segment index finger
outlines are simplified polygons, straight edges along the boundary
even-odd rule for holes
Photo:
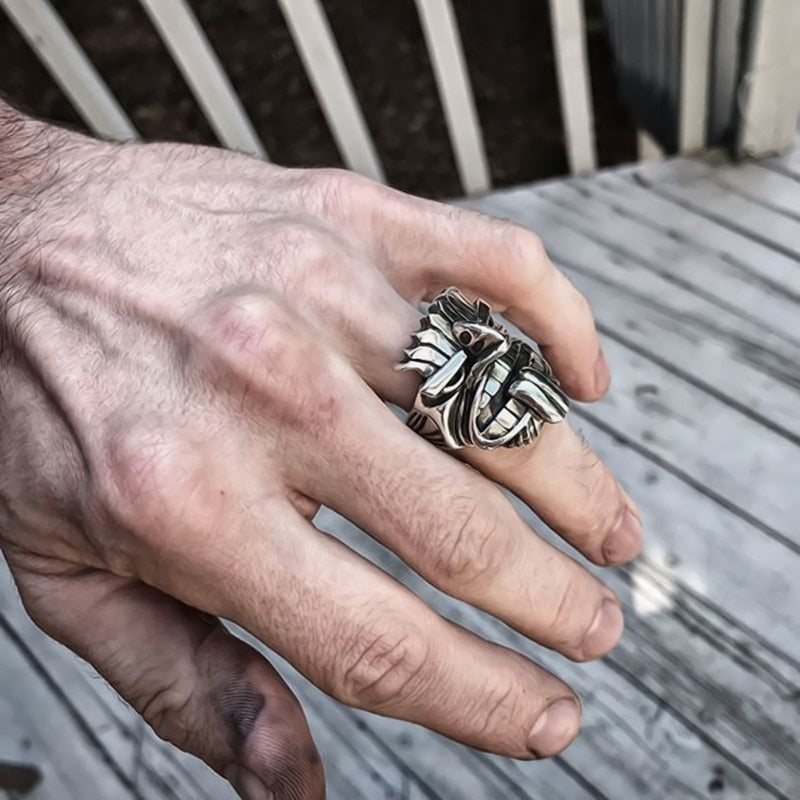
[[[486,300],[498,311],[536,340],[568,393],[579,400],[592,401],[604,396],[610,382],[610,373],[599,342],[593,316],[587,301],[562,272],[554,266],[538,236],[523,227],[479,213],[409,196],[380,186],[381,203],[373,205],[373,235],[379,238],[384,270],[396,289],[409,300],[430,299],[445,287],[454,285]]]

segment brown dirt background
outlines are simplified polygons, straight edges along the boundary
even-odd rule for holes
[[[322,0],[391,184],[406,191],[436,197],[459,195],[460,189],[443,115],[413,0]],[[564,174],[567,169],[551,39],[548,0],[455,0],[454,4],[483,131],[494,184],[500,187]],[[276,0],[189,0],[274,162],[296,166],[341,165],[340,157],[301,64]],[[216,140],[186,84],[137,0],[52,0],[55,7],[121,103],[144,138],[216,144]],[[604,167],[635,159],[635,132],[619,101],[605,29],[597,0],[585,0],[599,161]],[[5,15],[0,11],[0,93],[40,116],[79,127],[83,126],[66,98]]]

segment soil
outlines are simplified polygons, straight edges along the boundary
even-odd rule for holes
[[[408,192],[441,197],[461,194],[443,115],[413,0],[378,3],[364,0],[322,0],[391,184]],[[564,174],[567,168],[555,74],[547,0],[455,0],[454,4],[495,186],[503,186]],[[286,165],[342,165],[340,157],[301,64],[276,0],[189,0],[273,160]],[[50,0],[144,137],[215,144],[216,138],[138,0]],[[611,165],[635,159],[635,133],[618,97],[599,0],[586,0],[588,41],[600,165]],[[40,116],[82,128],[82,123],[63,94],[7,18],[0,11],[0,93]]]

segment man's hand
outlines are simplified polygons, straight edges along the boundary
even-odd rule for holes
[[[217,618],[235,620],[343,703],[416,722],[473,746],[517,758],[552,755],[568,745],[579,728],[579,705],[567,685],[520,655],[485,641],[437,615],[403,586],[310,523],[321,503],[353,520],[443,591],[484,609],[538,642],[578,660],[600,657],[616,644],[624,624],[616,597],[577,563],[543,541],[520,519],[495,482],[508,487],[596,564],[620,563],[636,555],[642,539],[637,513],[615,480],[567,424],[546,427],[533,446],[500,452],[462,451],[468,465],[435,448],[406,428],[383,403],[411,404],[416,378],[393,369],[418,322],[418,304],[450,284],[481,297],[539,341],[569,394],[586,401],[604,394],[610,380],[586,301],[552,265],[535,235],[503,222],[404,195],[342,171],[280,169],[237,154],[193,146],[105,144],[36,123],[0,105],[0,541],[30,615],[42,628],[90,661],[164,738],[201,757],[249,798],[322,798],[322,770],[300,707],[270,664],[224,629]]]

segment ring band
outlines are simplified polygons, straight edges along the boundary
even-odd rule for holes
[[[556,424],[566,418],[569,402],[546,360],[524,341],[511,335],[492,318],[490,306],[481,299],[471,302],[456,288],[451,287],[436,297],[421,320],[420,326],[397,369],[417,372],[423,379],[407,421],[409,427],[438,446],[453,449],[469,446],[487,449],[527,445],[539,433],[544,423]]]

